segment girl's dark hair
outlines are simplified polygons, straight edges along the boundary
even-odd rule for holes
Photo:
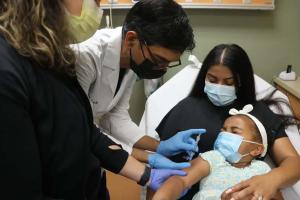
[[[186,50],[193,50],[195,46],[194,39],[193,31],[189,23],[189,20],[185,12],[181,6],[173,0],[141,0],[132,7],[129,11],[125,19],[123,26],[123,38],[128,31],[134,31],[138,33],[139,39],[142,39],[146,41],[148,45],[157,45],[173,50],[183,53]]]
[[[189,96],[200,97],[205,96],[204,89],[205,83],[205,79],[207,72],[209,68],[215,65],[222,65],[228,67],[231,71],[233,75],[236,91],[237,99],[238,103],[242,105],[251,104],[255,103],[256,99],[255,90],[253,71],[252,65],[248,56],[246,52],[239,46],[235,44],[220,44],[213,48],[205,58],[192,90]]]

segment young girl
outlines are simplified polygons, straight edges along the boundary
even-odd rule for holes
[[[226,119],[220,132],[214,144],[214,150],[203,153],[197,158],[192,161],[192,167],[187,169],[188,175],[185,177],[181,177],[175,176],[170,178],[159,190],[154,196],[153,200],[177,199],[188,188],[201,179],[199,191],[193,198],[193,200],[214,200],[221,199],[222,192],[236,184],[251,177],[267,173],[272,169],[264,162],[254,158],[264,157],[267,151],[268,146],[267,135],[268,128],[264,126],[258,118],[253,115],[257,115],[252,105],[248,104],[241,110],[231,109],[229,112],[232,116]],[[256,194],[255,197],[260,200],[263,198],[260,194]],[[281,195],[278,194],[276,199],[281,199]]]

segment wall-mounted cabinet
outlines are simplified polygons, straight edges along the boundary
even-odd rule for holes
[[[185,8],[190,9],[238,9],[259,10],[272,10],[276,7],[275,6],[274,0],[175,0]],[[130,0],[101,0],[101,7],[104,9],[112,8],[113,9],[126,9],[131,8],[134,3]]]

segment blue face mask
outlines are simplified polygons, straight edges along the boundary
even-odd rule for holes
[[[228,162],[233,163],[237,163],[244,157],[248,155],[249,155],[249,153],[242,155],[238,152],[240,146],[242,142],[246,142],[260,145],[261,144],[252,141],[244,140],[242,136],[238,135],[228,132],[220,132],[214,144],[214,150],[216,150],[220,152],[225,158]]]
[[[236,98],[235,88],[234,86],[230,86],[218,84],[211,83],[207,81],[205,83],[204,91],[207,95],[211,102],[216,106],[223,106],[231,104],[237,97]]]

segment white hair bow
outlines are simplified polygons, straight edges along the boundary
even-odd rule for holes
[[[253,106],[250,104],[248,104],[244,106],[243,109],[238,111],[238,110],[234,108],[230,109],[229,114],[232,115],[244,114],[248,114],[253,110]]]

